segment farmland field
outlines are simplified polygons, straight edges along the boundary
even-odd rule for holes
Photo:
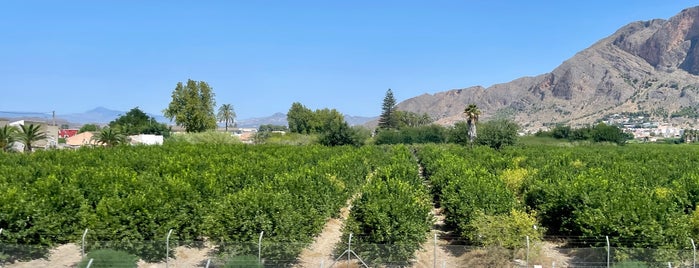
[[[144,146],[88,149],[0,155],[0,229],[0,244],[53,246],[80,241],[83,230],[88,229],[92,248],[108,247],[130,252],[147,261],[163,261],[164,243],[134,243],[161,240],[171,230],[176,241],[206,241],[217,246],[218,254],[256,255],[256,248],[241,245],[256,241],[263,230],[266,243],[284,245],[272,249],[267,264],[294,259],[353,196],[353,205],[343,231],[343,242],[352,233],[360,246],[355,250],[368,262],[406,265],[427,239],[433,219],[430,213],[433,201],[444,210],[446,224],[461,241],[473,246],[489,246],[494,243],[506,248],[522,248],[524,235],[536,240],[545,236],[574,237],[568,244],[577,247],[604,247],[599,238],[608,236],[613,247],[687,249],[689,239],[699,235],[699,214],[695,211],[699,196],[699,146],[647,145],[611,146],[607,145],[511,147],[498,151],[485,147],[470,148],[452,145],[338,147],[259,145],[201,145],[168,144],[155,147]],[[46,254],[46,247],[0,248],[0,263],[40,257]],[[655,262],[669,257],[658,251],[652,254],[618,254],[616,261],[627,259]],[[418,164],[425,169],[420,175]]]

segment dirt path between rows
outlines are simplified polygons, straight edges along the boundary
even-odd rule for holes
[[[65,244],[50,250],[50,254],[47,259],[38,259],[29,261],[17,262],[3,266],[1,264],[0,267],[7,268],[41,268],[45,267],[56,268],[63,268],[76,267],[81,260],[80,246],[76,244]],[[192,248],[181,246],[175,249],[175,258],[170,258],[168,267],[178,268],[205,267],[210,252],[213,248]],[[137,263],[139,268],[161,268],[166,266],[165,262],[155,263],[148,263],[141,260]]]
[[[435,218],[435,222],[431,231],[430,236],[424,244],[422,249],[416,252],[416,260],[413,267],[460,267],[459,262],[460,258],[458,256],[454,256],[447,248],[450,243],[446,238],[451,236],[451,233],[445,230],[445,225],[444,221],[445,217],[442,213],[442,209],[433,207],[432,212]],[[435,244],[435,234],[437,238]]]
[[[313,243],[302,251],[298,258],[298,264],[294,266],[299,268],[304,267],[328,267],[334,263],[333,251],[335,247],[340,241],[342,234],[342,225],[349,215],[353,198],[347,202],[347,206],[343,207],[338,218],[333,218],[328,221],[319,235],[315,238]]]

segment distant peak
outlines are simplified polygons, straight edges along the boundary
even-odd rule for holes
[[[99,106],[95,108],[88,111],[86,112],[111,112],[116,110],[109,109],[105,107],[101,106]]]

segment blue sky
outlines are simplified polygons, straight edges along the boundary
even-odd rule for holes
[[[658,18],[666,19],[686,8],[699,5],[699,0],[529,1],[253,1],[55,1],[3,1],[0,23],[0,111],[55,112],[61,114],[81,112],[100,106],[125,111],[137,106],[147,112],[159,114],[169,104],[175,83],[189,79],[205,81],[214,88],[217,104],[231,103],[241,119],[264,116],[287,111],[293,102],[299,102],[312,109],[334,108],[343,113],[361,116],[377,116],[386,90],[391,87],[398,101],[425,94],[478,85],[486,86],[549,72],[565,60],[630,22]]]

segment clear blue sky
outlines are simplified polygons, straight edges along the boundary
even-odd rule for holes
[[[146,112],[159,113],[168,106],[175,83],[189,79],[207,81],[214,89],[217,104],[231,103],[241,119],[264,116],[287,111],[293,102],[300,102],[311,109],[334,108],[343,113],[362,116],[375,116],[380,113],[382,100],[388,87],[392,89],[398,101],[424,94],[478,85],[486,86],[549,72],[565,60],[630,22],[658,18],[666,19],[686,8],[699,5],[699,0],[519,1],[302,1],[144,1],[116,0],[94,1],[57,1],[3,0],[0,25],[0,111],[56,112],[60,114],[82,112],[98,106],[125,111],[137,106]]]

